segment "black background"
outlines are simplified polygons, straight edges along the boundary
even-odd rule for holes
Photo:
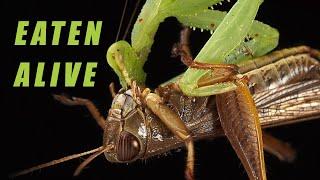
[[[4,11],[1,42],[2,53],[1,68],[1,101],[2,105],[1,130],[4,143],[1,149],[4,150],[1,160],[5,174],[75,153],[85,151],[100,146],[102,142],[102,132],[84,108],[78,107],[66,107],[54,101],[50,94],[63,92],[75,96],[84,97],[93,100],[102,113],[106,115],[111,103],[111,97],[107,87],[109,83],[113,81],[119,86],[117,77],[107,65],[105,55],[108,47],[114,42],[124,2],[123,0],[107,1],[38,1],[34,0],[13,2],[5,0],[1,6]],[[85,169],[79,177],[73,178],[72,172],[82,160],[74,160],[21,177],[17,179],[79,179],[183,179],[185,151],[180,152],[173,152],[167,156],[159,156],[146,161],[140,161],[129,164],[111,164],[102,156],[98,158]],[[320,49],[319,12],[319,2],[308,0],[304,1],[292,0],[265,0],[259,11],[257,19],[277,28],[281,33],[278,49],[304,44]],[[288,126],[274,128],[269,130],[276,136],[290,143],[299,152],[296,161],[291,164],[281,162],[269,154],[265,155],[268,179],[319,179],[320,161],[319,133],[320,121],[311,121]],[[84,25],[87,20],[103,20],[103,26],[99,46],[66,46],[67,30],[62,31],[62,35],[59,46],[13,46],[18,20],[30,20],[30,27],[34,27],[37,20],[45,20],[49,22],[53,20],[82,20]],[[51,66],[54,61],[79,61],[84,62],[97,61],[98,65],[94,88],[81,88],[84,71],[81,71],[77,87],[73,88],[63,88],[63,78],[59,78],[59,84],[57,88],[12,88],[17,69],[20,61],[31,61],[31,87],[34,81],[35,71],[38,61],[45,61],[47,66],[44,79],[50,80]],[[196,179],[247,179],[247,176],[236,155],[226,140],[222,138],[214,141],[201,141],[196,144]],[[148,75],[147,80],[148,85],[152,87],[182,72],[187,68],[179,61],[170,58],[170,51],[173,43],[177,41],[180,27],[173,18],[171,18],[160,26],[149,60],[144,67]],[[195,54],[209,36],[208,32],[201,34],[198,30],[192,34],[192,47]],[[130,0],[125,26],[133,9],[135,1]],[[228,9],[232,4],[223,5],[222,9]],[[47,41],[49,44],[51,35],[49,29]],[[32,30],[27,31],[32,34]]]

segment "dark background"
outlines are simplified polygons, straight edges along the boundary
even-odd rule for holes
[[[114,81],[120,87],[116,76],[107,65],[105,57],[108,47],[114,42],[124,2],[123,0],[107,1],[41,1],[34,0],[13,2],[5,0],[2,4],[4,14],[1,38],[2,57],[1,72],[1,101],[2,105],[1,130],[4,143],[1,149],[3,150],[1,162],[5,174],[65,156],[95,148],[102,144],[102,132],[84,108],[78,107],[66,107],[54,101],[51,94],[56,93],[65,93],[75,96],[84,97],[93,100],[102,113],[106,115],[111,103],[111,97],[107,87],[110,82]],[[140,161],[129,164],[111,164],[102,156],[93,161],[82,173],[79,177],[73,178],[72,172],[82,160],[74,160],[21,177],[16,179],[54,179],[58,178],[71,179],[183,179],[185,151],[180,152],[173,152],[167,156],[159,156],[146,161]],[[277,28],[281,33],[278,49],[304,44],[320,49],[319,12],[319,1],[307,0],[303,2],[296,0],[265,0],[259,11],[257,19]],[[311,121],[292,125],[274,128],[269,130],[274,135],[290,143],[297,150],[298,154],[296,161],[291,164],[281,162],[269,154],[265,155],[268,179],[319,179],[320,161],[319,133],[320,121]],[[99,46],[66,46],[68,31],[63,31],[59,46],[13,46],[18,20],[30,20],[30,27],[34,27],[37,20],[47,20],[49,25],[51,20],[82,20],[84,24],[89,20],[103,20],[103,26]],[[49,80],[53,61],[80,61],[84,63],[90,61],[97,61],[98,65],[94,88],[81,88],[84,69],[80,72],[77,88],[63,88],[63,78],[59,78],[59,84],[57,88],[12,88],[17,69],[20,61],[31,61],[31,87],[34,81],[35,71],[38,61],[46,61],[46,68],[45,79]],[[214,141],[203,141],[196,143],[196,179],[248,179],[246,174],[236,155],[226,140],[222,138]],[[149,60],[144,68],[148,75],[147,82],[149,86],[153,87],[184,71],[185,67],[180,61],[169,58],[172,44],[177,41],[180,27],[173,18],[171,18],[160,26]],[[192,46],[194,53],[198,51],[210,34],[197,31],[192,34]],[[133,9],[135,1],[130,0],[125,26]],[[228,9],[233,4],[226,4],[221,9]],[[49,29],[47,43],[51,41]]]

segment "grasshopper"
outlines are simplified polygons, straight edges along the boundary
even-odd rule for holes
[[[311,49],[305,46],[281,50],[239,65],[239,71],[249,78],[250,90],[253,96],[259,115],[259,120],[262,128],[266,128],[320,118],[320,63],[315,59],[314,54]],[[128,90],[122,89],[116,94],[114,92],[114,99],[108,117],[104,118],[90,100],[76,97],[70,98],[60,95],[54,95],[56,99],[67,105],[83,105],[87,107],[96,121],[104,131],[104,145],[98,148],[82,153],[73,155],[31,168],[13,175],[21,175],[49,166],[86,155],[95,153],[82,163],[75,172],[75,176],[94,158],[105,151],[105,155],[108,160],[112,162],[126,163],[135,161],[139,159],[146,159],[159,154],[184,146],[183,140],[173,134],[155,114],[149,108],[144,107],[135,100],[138,94],[137,90],[131,89]],[[214,139],[226,135],[221,123],[217,107],[217,96],[192,97],[184,95],[180,90],[175,88],[175,83],[168,83],[160,86],[155,90],[163,99],[161,101],[174,110],[175,114],[179,116],[192,135],[193,140],[208,139]],[[263,132],[263,143],[264,150],[269,152],[283,161],[292,161],[295,157],[295,151],[287,144],[275,138],[269,134]],[[284,75],[281,79],[274,75],[274,70],[280,74]],[[234,106],[230,110],[237,111]],[[248,174],[253,173],[249,170]],[[234,118],[240,118],[238,115]],[[269,77],[272,77],[271,82]]]
[[[147,158],[183,146],[187,148],[187,160],[185,173],[186,179],[194,179],[194,141],[200,139],[213,138],[225,135],[233,147],[245,168],[250,179],[266,179],[263,148],[283,160],[291,161],[294,157],[294,152],[291,148],[272,136],[262,132],[261,128],[297,122],[316,118],[320,116],[320,107],[319,100],[320,66],[317,60],[320,56],[319,51],[303,46],[274,52],[268,55],[259,57],[273,49],[277,45],[278,37],[278,32],[269,26],[253,20],[262,1],[254,0],[239,0],[227,14],[205,8],[220,1],[206,0],[196,2],[190,1],[150,1],[146,2],[137,20],[132,33],[132,46],[124,41],[117,42],[110,47],[107,54],[107,61],[118,75],[123,88],[116,94],[114,88],[110,88],[114,98],[107,119],[102,116],[92,102],[86,99],[75,97],[71,98],[61,95],[55,95],[54,98],[66,105],[85,105],[104,132],[104,141],[102,146],[90,151],[70,156],[25,170],[13,175],[20,175],[85,155],[92,154],[89,158],[79,165],[74,174],[78,175],[84,167],[99,155],[104,154],[109,161],[125,163]],[[189,68],[184,74],[162,85],[152,91],[143,84],[146,76],[142,68],[150,51],[155,33],[160,23],[168,16],[175,16],[184,25],[212,30],[214,33],[194,60],[189,51],[187,30],[182,32],[180,42],[175,46],[174,51]],[[247,35],[251,40],[243,41]]]

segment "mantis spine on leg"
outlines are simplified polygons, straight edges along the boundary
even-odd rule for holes
[[[178,21],[185,25],[208,30],[213,31],[217,28],[226,15],[226,13],[215,10],[208,10],[209,6],[219,3],[221,0],[201,0],[197,1],[187,0],[175,0],[177,1],[161,0],[157,1],[151,0],[147,0],[141,11],[133,28],[131,38],[132,47],[127,41],[120,41],[115,43],[108,49],[107,56],[108,63],[114,70],[119,77],[122,86],[126,88],[130,85],[130,80],[136,80],[138,84],[144,84],[146,75],[143,70],[143,66],[146,61],[152,45],[154,41],[154,37],[156,33],[160,23],[168,17],[176,17]],[[263,55],[275,48],[278,42],[278,32],[271,27],[258,21],[254,21],[252,27],[250,24],[254,17],[253,17],[246,28],[248,32],[240,38],[242,42],[236,45],[236,47],[226,57],[226,63],[237,63],[249,58],[242,50],[244,48],[249,49],[254,57]],[[246,5],[248,2],[250,6],[250,1],[239,1],[239,4],[247,10],[251,11],[251,7]],[[251,37],[249,41],[243,42],[246,35]],[[223,26],[229,27],[232,24],[224,24]],[[193,70],[191,71],[202,71],[204,70]],[[212,44],[209,40],[207,44]],[[189,92],[183,90],[186,94]],[[241,18],[247,18],[242,16],[241,16]]]
[[[259,7],[262,2],[258,0],[254,1],[250,0],[239,0],[232,8],[223,20],[214,33],[204,46],[194,60],[202,63],[219,64],[223,63],[226,57],[235,49],[240,45],[245,37],[249,31],[253,21],[255,17]],[[183,92],[187,95],[192,96],[207,96],[221,93],[230,91],[235,89],[236,87],[232,82],[220,83],[209,86],[203,87],[198,87],[198,82],[208,71],[189,68],[184,74],[182,78],[179,81],[179,86]]]

